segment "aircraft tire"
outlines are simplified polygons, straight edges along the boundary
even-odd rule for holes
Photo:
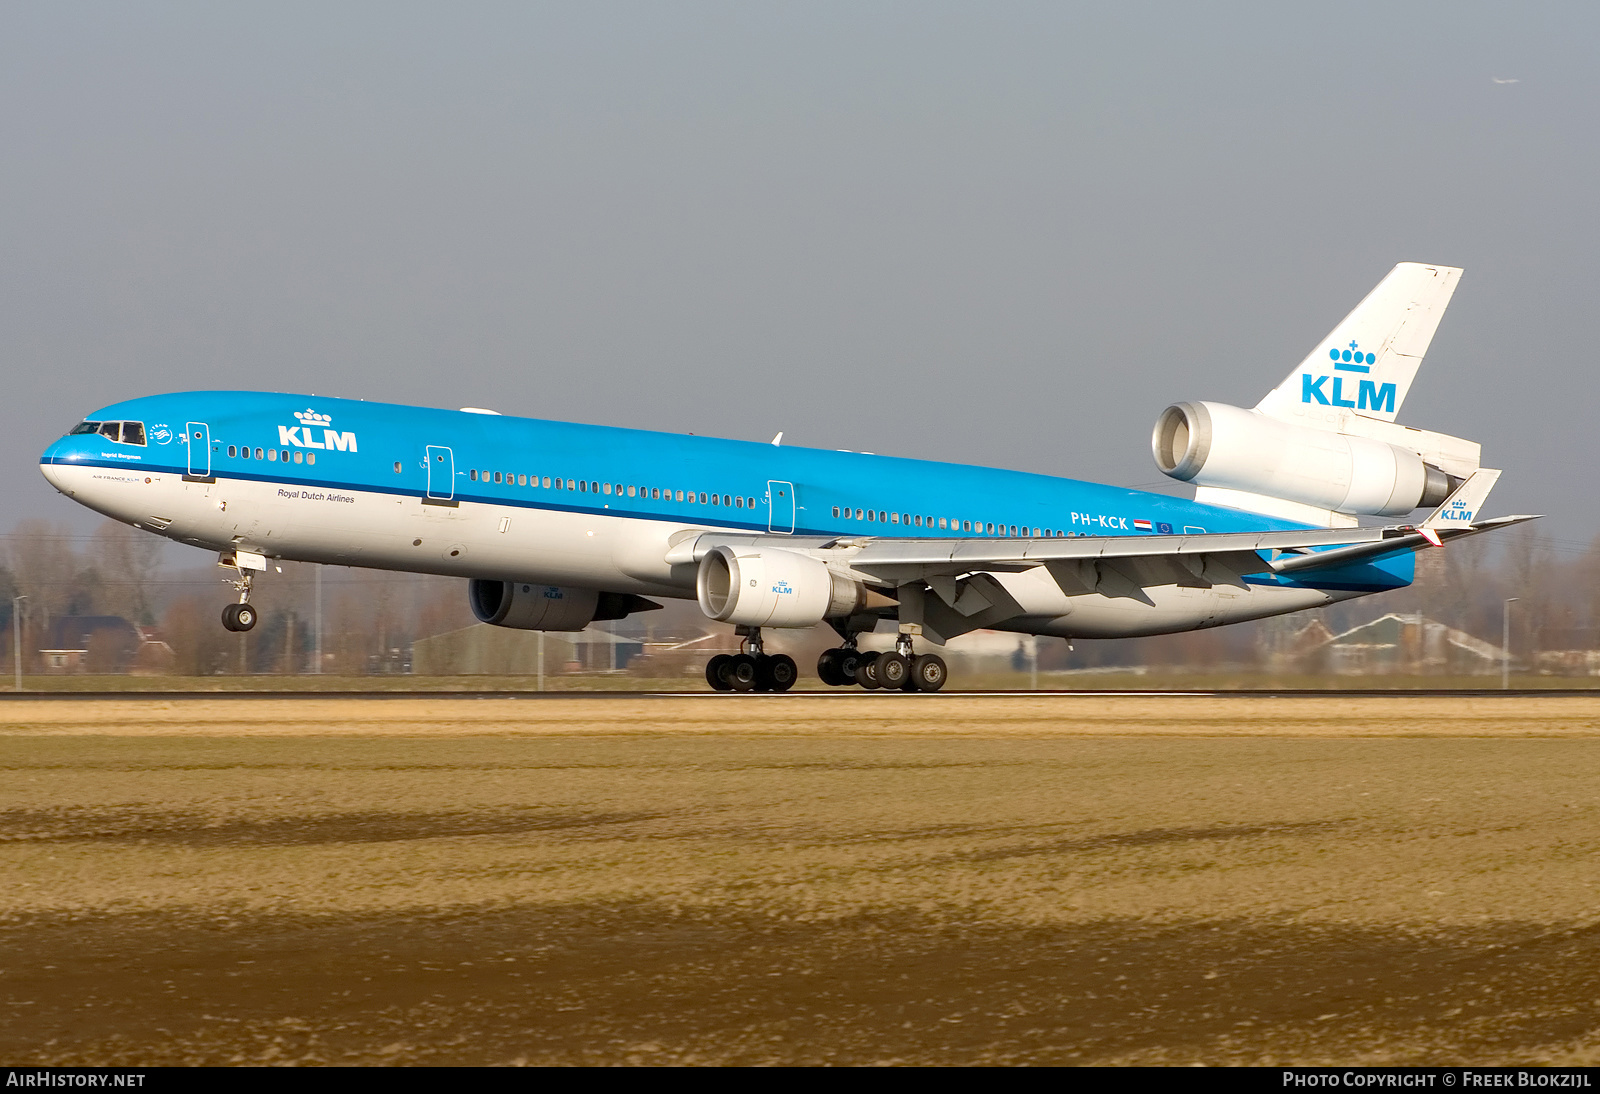
[[[859,650],[851,648],[842,648],[831,651],[836,655],[833,664],[838,686],[850,686],[858,683],[857,673],[861,657]]]
[[[778,654],[765,658],[762,666],[760,690],[778,693],[786,692],[792,688],[796,682],[799,674],[796,662],[790,656]]]
[[[882,688],[888,690],[901,690],[910,676],[910,663],[905,656],[897,652],[888,652],[878,658],[875,664],[876,675]]]
[[[822,683],[831,687],[840,686],[843,682],[838,675],[837,666],[837,659],[840,651],[836,649],[830,649],[825,651],[818,657],[817,668],[817,674]]]
[[[236,604],[234,613],[235,629],[242,632],[247,632],[253,629],[257,622],[258,616],[254,608],[248,604]]]
[[[725,670],[732,657],[727,654],[719,654],[712,657],[706,664],[705,675],[707,682],[714,691],[727,691],[732,690],[732,685],[728,683],[724,675]]]
[[[944,661],[936,655],[928,654],[918,656],[913,659],[911,677],[917,689],[926,692],[938,692],[947,681],[947,667]]]
[[[862,654],[855,675],[856,681],[859,685],[868,690],[877,690],[883,686],[881,680],[876,673],[876,664],[882,655],[877,651],[867,651]]]
[[[748,692],[757,689],[760,675],[759,666],[756,660],[752,655],[741,653],[731,657],[723,675],[733,691]]]
[[[234,619],[234,610],[239,606],[236,604],[227,604],[223,609],[221,615],[221,622],[225,629],[231,632],[235,632],[239,630]]]

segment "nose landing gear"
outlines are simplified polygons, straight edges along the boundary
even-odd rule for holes
[[[225,606],[221,615],[223,627],[232,632],[248,632],[254,628],[258,620],[258,612],[248,603],[252,585],[253,572],[265,570],[265,558],[241,551],[221,553],[217,565],[235,570],[237,576],[229,581],[238,594],[239,602]]]

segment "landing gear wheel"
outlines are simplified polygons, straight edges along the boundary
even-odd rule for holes
[[[838,675],[838,656],[841,651],[834,649],[830,649],[823,652],[819,657],[817,664],[817,675],[824,684],[833,687],[841,686],[846,682]]]
[[[798,680],[798,668],[796,663],[790,656],[778,654],[765,658],[761,670],[760,690],[781,693],[790,690]]]
[[[759,674],[757,659],[749,654],[732,655],[725,671],[725,678],[732,690],[742,692],[755,690]]]
[[[897,652],[888,652],[878,658],[875,664],[875,673],[882,688],[892,690],[901,690],[910,675],[910,663],[905,656]]]
[[[861,660],[860,651],[847,647],[834,650],[834,670],[839,686],[849,686],[859,682],[857,674]]]
[[[856,683],[868,690],[877,690],[883,686],[882,682],[877,673],[877,664],[882,655],[877,651],[867,651],[861,654],[859,663],[855,673]]]
[[[943,687],[947,679],[947,668],[945,662],[936,655],[928,654],[917,656],[913,659],[911,677],[917,689],[926,692],[937,692]]]
[[[716,691],[727,691],[732,690],[732,685],[728,681],[725,674],[732,657],[727,654],[719,654],[712,657],[707,663],[705,669],[705,676],[708,684]]]
[[[222,623],[226,630],[237,632],[246,632],[254,628],[257,621],[257,615],[253,607],[247,604],[236,603],[225,606],[222,613]]]

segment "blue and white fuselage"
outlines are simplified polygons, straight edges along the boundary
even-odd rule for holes
[[[696,597],[695,563],[668,561],[669,550],[688,535],[706,532],[750,533],[783,538],[986,539],[1165,536],[1295,529],[1304,525],[1166,496],[1035,474],[864,454],[345,400],[247,392],[203,392],[148,397],[107,406],[89,416],[90,423],[140,423],[145,444],[116,442],[98,432],[65,436],[44,452],[40,470],[60,491],[107,516],[210,551],[242,550],[273,558],[688,599]],[[1311,607],[1409,583],[1413,556],[1406,552],[1313,582],[1267,574],[1248,577],[1247,587],[1155,588],[1154,605],[1126,598],[1068,597],[1044,571],[996,574],[1027,611],[1001,627],[1059,636],[1127,636],[1211,626]]]

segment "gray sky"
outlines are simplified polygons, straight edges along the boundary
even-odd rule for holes
[[[1487,464],[1507,468],[1489,512],[1548,512],[1545,530],[1570,550],[1600,529],[1592,482],[1591,309],[1596,283],[1600,9],[1593,5],[965,4],[76,5],[39,3],[0,7],[0,339],[4,350],[0,498],[8,514],[93,523],[38,476],[37,452],[94,407],[139,394],[217,386],[299,391],[750,438],[1014,467],[1134,486],[1158,481],[1147,443],[1152,420],[1169,401],[1202,397],[1252,406],[1399,260],[1460,264],[1467,271],[1400,420],[1482,441]]]

